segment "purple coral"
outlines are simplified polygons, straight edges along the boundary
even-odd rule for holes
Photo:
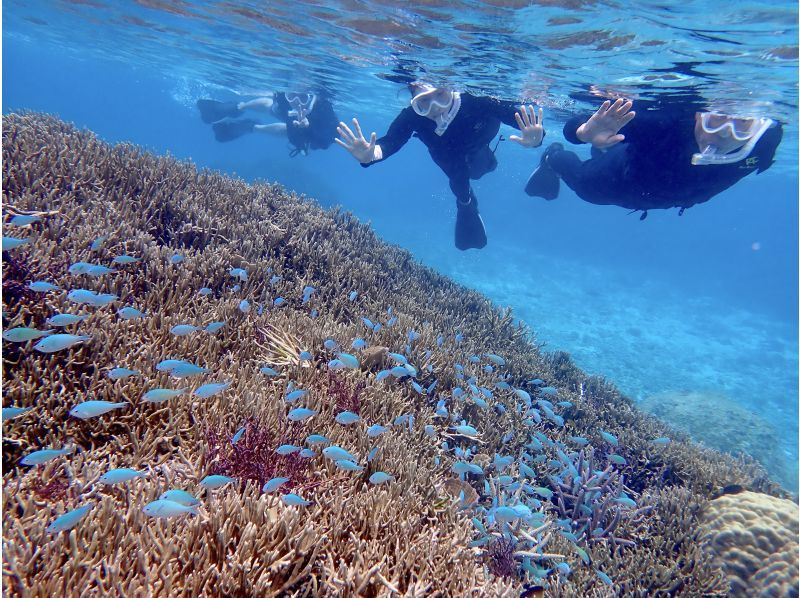
[[[653,508],[650,506],[637,509],[625,504],[624,485],[624,476],[610,464],[602,470],[596,469],[594,450],[590,448],[581,451],[571,458],[559,451],[559,458],[566,467],[561,476],[549,476],[555,492],[552,500],[561,518],[571,520],[571,532],[575,533],[579,542],[590,544],[609,541],[612,545],[635,546],[634,542],[614,536],[614,532],[622,519],[633,519],[646,514]]]
[[[56,478],[45,484],[40,480],[33,485],[33,490],[42,500],[60,500],[64,498],[70,485],[69,479],[61,478]]]
[[[358,383],[353,388],[348,384],[347,379],[343,376],[328,372],[328,390],[329,396],[335,401],[335,413],[347,411],[360,415],[360,405],[361,407],[360,395],[366,385],[363,381]]]
[[[212,464],[210,473],[226,475],[244,480],[251,480],[261,486],[273,477],[281,476],[290,478],[289,487],[307,486],[308,460],[296,454],[282,456],[275,453],[275,449],[282,444],[300,442],[304,436],[303,425],[292,425],[280,439],[260,421],[250,419],[244,425],[244,432],[236,444],[232,444],[228,435],[219,433],[211,429],[207,430],[208,459]]]
[[[486,557],[488,560],[488,568],[491,573],[499,577],[512,577],[516,575],[518,568],[514,558],[514,554],[516,543],[513,538],[502,537],[492,542],[487,548]]]

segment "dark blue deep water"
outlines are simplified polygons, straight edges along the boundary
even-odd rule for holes
[[[664,392],[691,393],[699,421],[718,403],[705,403],[703,396],[724,397],[751,415],[753,426],[770,425],[777,454],[786,462],[766,464],[787,487],[797,485],[798,357],[798,314],[797,33],[796,4],[785,2],[752,3],[726,20],[702,9],[711,2],[643,3],[636,17],[653,30],[626,25],[624,8],[604,2],[614,19],[578,2],[575,9],[523,4],[512,27],[487,27],[474,54],[466,52],[471,42],[429,14],[431,10],[403,11],[379,5],[396,20],[370,28],[353,15],[357,36],[343,34],[340,48],[321,16],[311,18],[298,32],[277,26],[292,18],[276,8],[276,22],[247,26],[233,15],[233,3],[215,20],[187,18],[188,4],[160,2],[120,3],[115,11],[103,3],[5,2],[3,8],[2,111],[32,110],[49,112],[90,129],[109,142],[129,142],[243,177],[278,181],[326,206],[340,205],[371,225],[388,241],[408,249],[420,261],[512,308],[547,349],[568,351],[581,368],[608,378],[636,401]],[[501,142],[498,169],[475,183],[490,243],[484,250],[460,252],[453,247],[454,202],[445,178],[416,139],[384,164],[364,170],[339,146],[292,158],[285,140],[253,134],[227,144],[217,143],[195,109],[196,99],[249,97],[253,90],[289,88],[310,81],[326,87],[342,120],[358,116],[365,130],[383,132],[409,99],[402,87],[375,76],[390,69],[406,56],[456,85],[513,99],[538,97],[544,103],[547,141],[561,140],[564,115],[576,107],[566,102],[569,92],[593,83],[609,85],[681,62],[708,62],[701,83],[706,95],[789,122],[774,166],[679,216],[676,211],[652,211],[644,222],[620,207],[587,205],[565,188],[553,203],[526,196],[521,189],[543,151]],[[561,15],[582,20],[561,38],[549,33]],[[577,31],[594,31],[602,42],[571,43]],[[651,55],[645,42],[660,36],[671,42]],[[471,23],[507,18],[479,13],[464,16]],[[524,49],[528,77],[512,72]],[[682,25],[703,22],[702,33]],[[531,79],[544,83],[531,93]],[[352,11],[368,10],[361,2]]]

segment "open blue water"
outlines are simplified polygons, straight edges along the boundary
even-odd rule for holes
[[[340,205],[372,224],[382,237],[413,252],[419,260],[513,308],[547,349],[569,351],[579,366],[610,379],[635,400],[670,390],[723,394],[776,429],[775,444],[786,463],[772,469],[786,486],[797,488],[798,340],[797,10],[794,2],[752,2],[719,12],[711,2],[642,2],[633,10],[612,2],[427,3],[415,9],[397,9],[390,3],[270,3],[269,9],[251,3],[115,2],[84,0],[77,2],[6,2],[3,6],[3,111],[30,109],[54,113],[113,142],[128,141],[250,179],[277,180],[327,206]],[[383,131],[408,100],[402,87],[378,77],[406,59],[424,64],[432,79],[508,98],[538,98],[544,105],[548,142],[560,139],[564,115],[574,108],[567,94],[593,84],[634,92],[639,78],[679,63],[699,62],[693,83],[720,106],[736,106],[789,122],[775,167],[684,213],[651,211],[645,222],[619,208],[585,204],[563,186],[560,199],[550,202],[528,197],[521,190],[541,151],[500,143],[497,170],[474,184],[490,241],[483,251],[458,252],[453,246],[454,203],[445,178],[416,140],[384,164],[365,170],[339,147],[290,159],[286,141],[254,135],[226,144],[216,143],[209,127],[201,122],[193,103],[201,97],[228,99],[265,89],[328,88],[340,119],[358,116],[365,130]],[[697,404],[698,418],[707,406]]]

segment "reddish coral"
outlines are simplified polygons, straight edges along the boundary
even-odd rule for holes
[[[33,485],[33,490],[42,500],[59,500],[64,498],[71,482],[64,478],[56,478],[45,484],[40,480]]]
[[[488,567],[490,572],[496,576],[501,577],[511,577],[516,575],[517,571],[517,565],[514,559],[515,542],[511,539],[501,538],[489,544],[487,551]]]
[[[360,395],[366,386],[365,382],[359,382],[353,387],[349,384],[344,376],[339,376],[330,371],[328,374],[328,388],[329,396],[335,400],[335,411],[337,414],[344,411],[349,411],[356,414],[360,414]]]

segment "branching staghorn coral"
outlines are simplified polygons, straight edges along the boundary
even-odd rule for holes
[[[74,329],[92,339],[64,353],[43,356],[24,344],[3,348],[4,403],[36,410],[4,423],[3,574],[9,595],[390,595],[515,595],[522,591],[520,577],[497,578],[469,543],[475,539],[468,516],[490,511],[489,497],[469,494],[463,484],[442,499],[440,489],[454,486],[440,441],[454,421],[433,418],[433,405],[443,396],[455,416],[479,428],[484,452],[518,456],[532,429],[566,445],[569,433],[594,438],[598,427],[615,433],[625,447],[626,483],[636,478],[639,507],[652,506],[657,517],[621,519],[614,534],[637,542],[632,548],[597,541],[592,547],[592,567],[573,566],[571,575],[541,573],[560,561],[544,554],[577,559],[548,517],[527,527],[512,522],[489,529],[491,540],[515,531],[515,562],[533,569],[525,573],[567,595],[715,590],[721,572],[705,561],[690,518],[719,487],[763,483],[763,469],[699,448],[639,411],[610,385],[586,376],[565,357],[549,358],[485,298],[415,263],[408,252],[382,243],[369,228],[348,214],[326,212],[273,184],[251,185],[125,145],[112,147],[53,118],[32,114],[3,116],[3,197],[22,211],[51,213],[36,224],[32,242],[3,255],[28,267],[27,273],[4,267],[4,282],[24,286],[33,275],[46,277],[66,289],[82,287],[120,297],[111,308],[75,307],[60,293],[4,298],[5,325],[44,328],[45,318],[63,310],[90,315]],[[347,388],[358,389],[359,424],[340,427],[320,346],[328,335],[342,343],[362,335],[370,345],[406,353],[419,370],[418,383],[437,384],[431,395],[414,391],[409,379],[378,382],[370,367],[334,373]],[[469,364],[469,357],[489,352],[505,356],[504,380],[517,387],[534,377],[558,388],[559,398],[573,402],[564,429],[549,423],[526,425],[509,391],[496,392],[483,409],[470,395],[460,405],[451,392],[474,374],[477,386],[491,387],[498,378]],[[315,433],[354,453],[365,471],[344,472],[318,455],[311,460],[297,489],[312,505],[287,507],[277,495],[261,494],[260,482],[268,475],[292,473],[290,461],[270,461],[247,426],[273,434],[268,451]],[[173,487],[204,497],[199,516],[164,522],[146,518],[141,508]],[[122,253],[142,258],[104,278],[72,277],[65,269],[77,261],[108,263]],[[303,406],[318,412],[302,429],[287,423],[286,382],[309,391]],[[89,398],[129,403],[121,412],[88,420],[69,417],[69,409]],[[201,379],[177,379],[153,367],[164,359],[187,359],[212,371]],[[76,453],[42,466],[24,468],[17,463],[34,449],[75,445]],[[52,535],[44,530],[57,516],[87,503],[93,509],[73,530]],[[104,487],[97,479],[112,467],[132,467],[147,475],[121,487]],[[159,405],[142,401],[144,393],[155,386],[186,387],[188,392]],[[400,414],[414,416],[414,425],[395,426],[375,440],[364,435],[365,425],[390,423]],[[204,325],[224,320],[222,331],[177,337],[168,332],[176,324]],[[231,486],[201,492],[199,480],[225,470],[236,479]],[[223,393],[204,399],[192,394],[202,382],[231,380]],[[144,320],[122,320],[115,311],[124,304],[146,312]],[[139,370],[143,375],[112,381],[108,372],[117,365]],[[246,267],[251,277],[235,292],[229,268]],[[374,486],[368,478],[378,470],[392,474],[393,482]],[[244,425],[242,451],[232,451],[231,436]],[[317,289],[307,306],[298,299],[306,283]],[[510,492],[501,505],[525,505],[526,497]],[[258,372],[262,365],[281,365],[277,379]],[[596,567],[614,579],[613,590],[598,580]],[[300,350],[312,350],[315,359],[298,367]],[[653,447],[655,436],[672,436],[669,447]],[[459,380],[454,364],[477,370]],[[365,332],[361,316],[383,324]],[[246,315],[237,308],[244,297],[254,306]],[[88,247],[98,237],[108,237],[97,252]],[[639,469],[655,454],[659,462],[650,470]],[[281,309],[270,303],[279,294],[288,301]],[[540,464],[536,473],[546,480],[547,464]],[[390,326],[387,307],[398,319]],[[281,278],[273,287],[268,272]]]

